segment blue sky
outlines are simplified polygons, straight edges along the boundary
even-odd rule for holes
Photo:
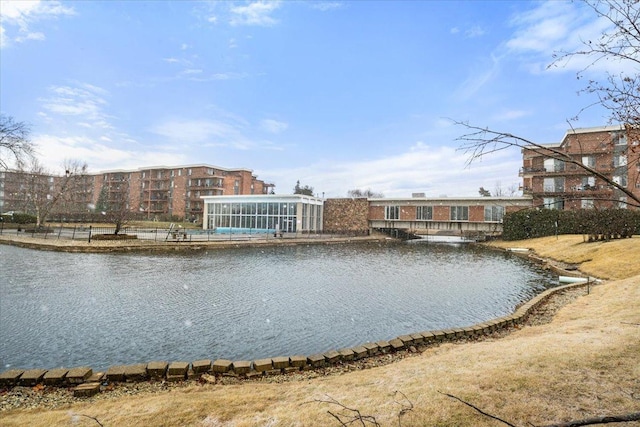
[[[490,190],[519,184],[520,152],[502,151],[466,166],[468,155],[459,150],[464,129],[452,124],[452,119],[516,134],[540,143],[558,142],[569,127],[568,120],[595,100],[577,93],[584,84],[575,75],[586,64],[575,61],[547,70],[554,51],[576,49],[582,41],[596,36],[606,25],[581,3],[559,1],[539,2],[517,1],[257,1],[253,2],[123,1],[1,1],[0,111],[16,120],[29,122],[41,161],[55,173],[67,159],[86,161],[91,171],[205,163],[231,168],[250,168],[261,179],[276,184],[276,194],[291,193],[297,180],[328,197],[346,196],[348,189],[371,189],[390,197],[409,197],[416,191],[431,196],[476,196],[481,185]],[[607,125],[605,110],[589,108],[572,127]],[[603,69],[592,67],[586,77],[602,78]]]

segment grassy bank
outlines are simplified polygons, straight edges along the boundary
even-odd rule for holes
[[[550,323],[525,327],[503,338],[463,344],[445,344],[385,366],[335,375],[282,383],[190,384],[185,387],[159,392],[109,398],[105,392],[97,399],[83,401],[54,410],[22,409],[0,413],[0,425],[97,425],[95,421],[77,414],[94,417],[106,426],[150,425],[167,426],[332,426],[341,425],[326,411],[345,412],[344,408],[324,402],[330,397],[351,408],[357,408],[362,414],[374,416],[382,426],[398,426],[398,413],[410,402],[413,408],[402,417],[402,426],[495,426],[499,424],[441,393],[450,393],[516,425],[543,424],[606,414],[640,411],[640,279],[640,238],[583,245],[581,236],[562,236],[518,242],[495,242],[496,246],[533,248],[539,255],[578,265],[581,270],[592,276],[615,279],[594,288],[560,310]]]

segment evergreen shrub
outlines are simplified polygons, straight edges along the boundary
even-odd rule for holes
[[[566,211],[547,209],[529,209],[505,214],[503,222],[503,240],[518,240],[562,234],[580,234],[587,235],[589,240],[605,240],[630,237],[635,234],[640,234],[640,211],[627,209],[586,209]]]

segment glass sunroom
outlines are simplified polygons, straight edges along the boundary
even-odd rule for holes
[[[299,232],[322,231],[323,199],[301,195],[242,195],[230,196],[203,196],[204,205],[203,228],[207,230],[215,230],[219,232],[244,232],[248,233],[271,232]]]

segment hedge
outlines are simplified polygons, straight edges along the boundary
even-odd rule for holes
[[[503,240],[517,240],[548,236],[558,234],[579,234],[588,235],[590,240],[604,240],[629,237],[635,234],[640,234],[640,211],[624,209],[585,209],[568,211],[545,209],[532,209],[505,214],[503,222]]]

